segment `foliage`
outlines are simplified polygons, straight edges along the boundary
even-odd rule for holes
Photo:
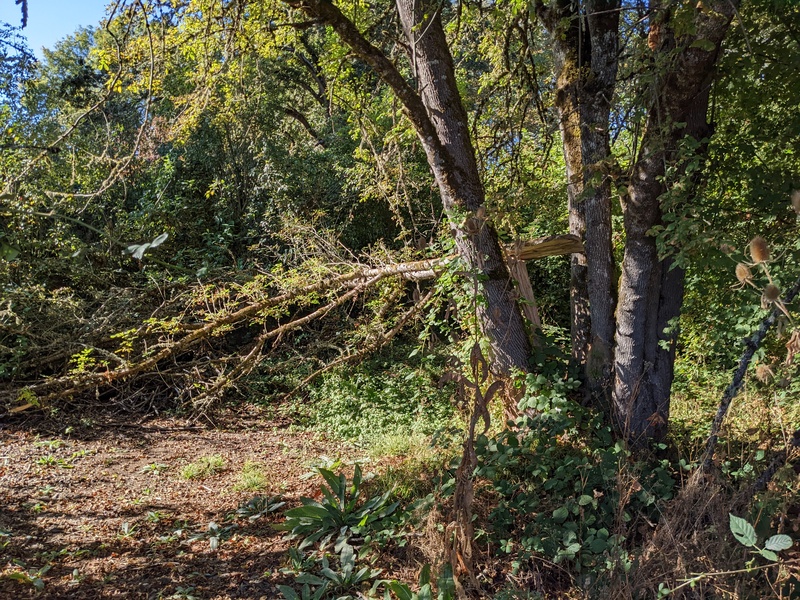
[[[362,536],[379,528],[382,520],[392,514],[399,507],[399,502],[389,503],[391,492],[374,496],[360,503],[362,492],[362,473],[360,465],[356,464],[352,480],[349,484],[344,473],[335,474],[329,470],[320,468],[319,473],[326,482],[320,489],[323,497],[320,502],[309,498],[301,498],[302,506],[285,511],[286,520],[279,528],[288,532],[289,539],[301,539],[298,549],[303,550],[319,542],[322,548],[326,547],[335,537],[335,546],[338,550],[354,536]]]
[[[284,506],[286,502],[277,497],[257,495],[239,506],[236,511],[236,516],[240,518],[246,518],[250,521],[254,521],[268,515],[273,512]]]
[[[204,479],[213,475],[225,469],[226,465],[224,458],[220,455],[214,455],[212,456],[202,456],[197,460],[186,465],[181,469],[180,473],[181,477],[188,480],[199,479]]]
[[[287,600],[291,600],[309,597],[313,599],[333,596],[337,598],[353,598],[348,592],[356,592],[368,582],[380,575],[380,569],[372,569],[368,566],[357,569],[355,551],[351,545],[344,542],[338,555],[338,568],[333,568],[327,556],[323,556],[320,560],[315,562],[316,567],[312,570],[300,572],[296,578],[297,584],[304,584],[299,597],[293,589],[287,586],[278,586],[280,591]],[[312,594],[308,591],[306,586],[317,587]]]
[[[234,487],[234,491],[260,491],[267,487],[268,481],[260,466],[256,463],[248,461],[243,466],[237,483]]]
[[[542,555],[557,564],[564,563],[577,573],[585,573],[595,576],[619,569],[626,572],[632,565],[626,542],[628,530],[634,532],[638,521],[657,519],[662,503],[672,497],[675,484],[668,461],[635,463],[624,444],[613,439],[611,429],[598,414],[584,408],[570,396],[579,383],[554,371],[549,377],[543,374],[529,375],[526,380],[526,392],[518,405],[526,416],[520,417],[518,429],[503,431],[491,437],[481,436],[476,446],[479,459],[477,475],[487,479],[499,499],[489,518],[492,528],[488,533],[503,553],[513,556],[516,568],[523,566],[532,554]]]
[[[415,593],[407,584],[396,581],[391,581],[385,582],[386,586],[391,593],[399,600],[434,600],[434,591],[431,580],[431,568],[429,564],[425,564],[420,572],[418,585],[418,589]],[[438,578],[437,585],[437,591],[435,597],[438,600],[455,600],[456,596],[456,590],[453,578],[453,574],[451,565],[445,563]]]
[[[371,445],[378,444],[389,435],[402,435],[429,434],[448,425],[452,420],[453,410],[448,389],[440,389],[437,383],[441,368],[436,356],[403,360],[402,354],[409,346],[401,346],[393,351],[378,355],[354,368],[336,370],[326,375],[309,390],[310,401],[297,407],[307,424],[330,435]]]
[[[746,547],[755,549],[753,551],[769,561],[778,561],[778,556],[776,552],[786,550],[792,547],[794,543],[790,537],[784,534],[779,534],[773,535],[764,541],[763,547],[757,546],[757,535],[753,526],[743,518],[736,516],[730,513],[730,529],[737,541]]]

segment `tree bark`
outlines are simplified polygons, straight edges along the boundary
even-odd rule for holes
[[[590,61],[588,37],[583,29],[576,9],[571,2],[556,0],[551,4],[536,3],[537,15],[551,35],[556,81],[555,107],[557,111],[566,171],[568,209],[569,213],[569,232],[583,241],[586,233],[586,221],[585,206],[582,200],[583,186],[583,167],[579,89],[581,77],[581,67]],[[588,284],[587,255],[574,253],[571,258],[570,275],[571,351],[573,363],[586,366],[591,334],[591,323]]]
[[[610,171],[609,114],[616,83],[619,17],[619,0],[588,0],[583,9],[573,2],[557,0],[548,5],[537,3],[537,15],[551,33],[557,82],[556,101],[566,167],[570,233],[586,239],[586,255],[576,254],[572,256],[570,289],[572,322],[572,359],[584,366],[589,389],[596,392],[610,384],[614,330],[614,265],[611,241],[611,191],[608,175]]]
[[[458,90],[452,58],[443,28],[438,4],[427,0],[398,0],[397,8],[410,53],[410,58],[417,83],[417,90],[404,78],[384,53],[370,43],[335,5],[325,0],[286,0],[289,4],[330,25],[358,57],[370,66],[383,81],[391,87],[416,130],[437,184],[454,233],[458,253],[479,280],[484,301],[477,303],[478,320],[492,348],[492,369],[496,374],[507,375],[516,370],[527,371],[531,348],[524,322],[516,300],[512,282],[495,229],[482,213],[485,193],[470,137],[467,116]]]
[[[670,390],[674,375],[674,363],[677,328],[668,326],[679,317],[683,298],[684,272],[668,257],[660,259],[651,229],[662,222],[660,198],[666,190],[664,183],[665,164],[679,160],[679,142],[686,135],[702,141],[711,134],[706,119],[710,87],[721,44],[736,8],[736,1],[722,0],[711,3],[710,9],[701,6],[694,15],[695,33],[676,39],[670,28],[669,15],[666,11],[659,13],[664,21],[651,30],[659,33],[652,37],[657,61],[659,56],[671,59],[669,70],[657,76],[639,156],[636,161],[623,210],[626,240],[618,302],[613,403],[618,427],[633,445],[642,445],[647,439],[663,440],[669,417]]]

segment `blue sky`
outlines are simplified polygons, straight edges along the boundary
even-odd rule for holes
[[[52,48],[56,42],[72,33],[80,26],[96,26],[105,15],[105,7],[109,0],[28,0],[29,17],[27,26],[22,32],[28,39],[28,44],[37,56],[41,56],[41,46]],[[4,21],[18,27],[21,19],[21,10],[14,0],[0,0],[0,21]]]

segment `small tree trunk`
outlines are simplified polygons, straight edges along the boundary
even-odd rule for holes
[[[614,169],[611,157],[609,128],[611,103],[615,91],[618,59],[619,0],[588,0],[586,6],[586,20],[589,32],[591,63],[589,73],[580,87],[581,129],[581,142],[586,223],[586,254],[588,258],[588,292],[591,310],[591,328],[590,351],[586,366],[588,382],[593,392],[598,393],[610,387],[613,361],[614,324],[616,289],[612,243],[611,196],[610,174]]]
[[[584,366],[589,391],[596,392],[610,384],[614,330],[614,266],[611,242],[611,191],[608,176],[610,170],[609,113],[616,82],[619,12],[619,0],[588,0],[583,11],[577,4],[555,0],[548,5],[537,3],[537,14],[551,33],[557,82],[556,101],[566,167],[570,233],[586,239],[586,254],[573,254],[570,279],[572,356],[575,362]]]

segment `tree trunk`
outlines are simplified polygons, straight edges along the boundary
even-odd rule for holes
[[[635,446],[649,439],[660,440],[664,437],[669,416],[670,389],[673,379],[677,328],[669,327],[679,316],[683,298],[684,273],[669,257],[659,259],[655,238],[648,232],[662,221],[660,198],[666,190],[664,184],[665,164],[679,160],[679,142],[686,135],[702,141],[711,133],[706,118],[710,87],[720,46],[735,10],[735,2],[721,0],[713,3],[711,9],[699,8],[695,15],[695,33],[676,40],[666,13],[661,13],[664,21],[651,29],[658,35],[651,36],[656,54],[674,57],[667,72],[657,78],[639,156],[634,167],[627,200],[623,206],[626,240],[618,302],[615,359],[614,409],[618,427]]]
[[[589,0],[582,11],[576,3],[557,0],[549,5],[538,3],[537,14],[551,33],[557,82],[556,101],[566,167],[570,233],[586,239],[586,254],[573,254],[571,269],[572,359],[584,366],[589,389],[596,392],[610,384],[614,327],[614,267],[611,240],[611,191],[608,176],[610,170],[609,113],[616,82],[618,46],[619,0]]]
[[[588,258],[588,291],[592,324],[589,355],[587,359],[587,376],[590,387],[595,393],[610,388],[613,359],[614,319],[616,290],[612,241],[610,173],[614,170],[610,147],[610,118],[611,102],[615,91],[618,59],[619,0],[588,0],[586,4],[586,17],[589,33],[591,63],[589,73],[580,86],[581,139],[586,227],[586,254]]]
[[[452,58],[442,25],[439,4],[425,0],[398,0],[397,8],[408,45],[413,71],[417,81],[417,90],[407,82],[386,55],[364,38],[352,22],[333,4],[325,0],[286,0],[289,4],[330,25],[359,58],[368,64],[384,82],[392,88],[416,130],[435,178],[454,233],[458,253],[479,280],[484,301],[477,303],[478,320],[492,348],[491,367],[496,374],[507,375],[514,370],[527,371],[531,347],[511,279],[495,229],[483,214],[484,190],[469,132],[468,121],[457,86]]]

